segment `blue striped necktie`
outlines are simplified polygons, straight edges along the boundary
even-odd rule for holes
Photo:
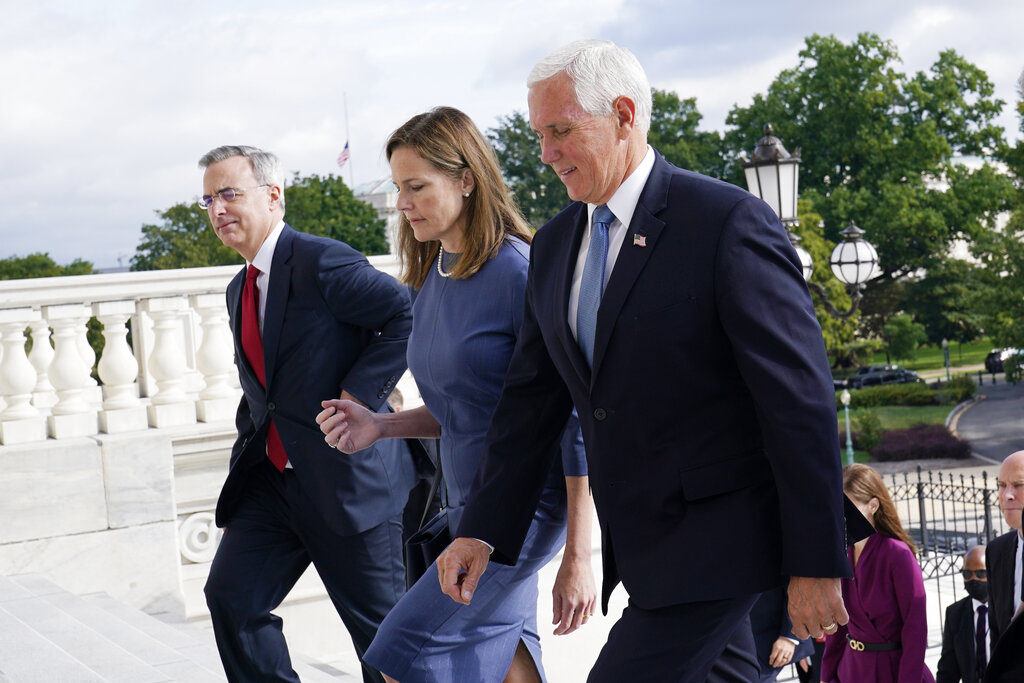
[[[593,367],[593,358],[597,318],[605,281],[605,270],[609,244],[609,226],[615,217],[610,209],[604,204],[596,208],[593,213],[593,222],[588,252],[583,272],[579,294],[577,317],[577,339],[590,367]]]

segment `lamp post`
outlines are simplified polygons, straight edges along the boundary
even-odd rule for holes
[[[840,395],[841,404],[843,404],[846,430],[846,465],[854,464],[854,454],[851,433],[849,410],[849,406],[851,399],[851,393],[845,388]]]
[[[949,347],[949,343],[947,338],[943,338],[941,344],[942,349],[943,349],[946,373],[946,379],[948,383],[950,380],[950,368]]]
[[[800,261],[804,277],[810,290],[817,295],[825,308],[831,315],[843,319],[852,315],[859,306],[866,282],[879,274],[879,260],[875,248],[863,238],[865,232],[852,223],[841,233],[844,239],[834,249],[829,260],[833,274],[844,283],[851,300],[851,307],[845,311],[838,310],[829,300],[823,287],[809,280],[814,270],[810,254],[799,245],[799,238],[791,229],[799,223],[797,216],[798,174],[800,160],[800,149],[789,154],[768,123],[764,128],[765,135],[758,142],[751,159],[741,158],[749,191],[769,204],[779,217],[786,230]]]

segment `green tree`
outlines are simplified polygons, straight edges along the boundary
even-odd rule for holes
[[[944,258],[954,238],[972,239],[994,227],[996,214],[1008,205],[1013,191],[1008,183],[989,167],[974,172],[952,162],[956,154],[995,154],[1003,148],[1002,130],[993,123],[1004,103],[993,97],[993,87],[984,72],[950,50],[941,53],[930,71],[909,77],[899,70],[900,59],[895,45],[872,34],[862,34],[848,45],[831,36],[807,37],[796,67],[782,71],[765,93],[756,95],[751,106],[733,108],[726,121],[732,128],[725,136],[726,158],[753,149],[765,123],[770,121],[789,149],[802,148],[801,193],[825,219],[826,237],[833,239],[853,219],[879,251],[884,278],[873,283],[869,290],[931,265]],[[739,181],[739,168],[729,170],[734,181]]]
[[[356,198],[339,177],[333,175],[301,177],[296,174],[291,184],[286,187],[286,221],[297,230],[341,240],[367,255],[386,253],[388,248],[384,221],[378,218],[372,206]],[[211,227],[206,211],[193,202],[177,204],[158,214],[163,222],[142,226],[143,237],[131,261],[131,270],[148,270],[238,264],[244,261],[234,250],[224,246]]]
[[[649,144],[660,152],[670,162],[679,167],[719,178],[725,175],[725,163],[722,157],[722,140],[719,132],[705,132],[696,130],[702,118],[696,106],[696,98],[681,99],[676,93],[653,88],[652,93],[652,117],[648,140]]]
[[[367,255],[386,254],[388,250],[385,222],[377,216],[377,212],[369,203],[356,199],[351,190],[340,177],[330,173],[324,177],[314,174],[304,178],[296,174],[285,192],[286,202],[286,221],[295,229],[345,242],[353,248]]]
[[[551,168],[542,162],[537,136],[532,130],[526,117],[521,112],[514,112],[510,115],[500,118],[497,126],[488,130],[486,134],[498,157],[505,181],[513,194],[524,216],[534,229],[538,229],[570,203],[563,185]]]
[[[966,261],[954,258],[946,258],[928,271],[926,275],[907,284],[903,308],[917,321],[923,324],[929,341],[938,344],[943,339],[965,343],[981,337],[984,326],[980,312],[976,305],[976,293],[987,289],[991,284],[991,277],[986,269]]]
[[[916,322],[908,314],[901,314],[893,317],[884,327],[884,333],[888,346],[889,353],[893,359],[897,360],[914,358],[919,345],[927,339],[924,326]]]
[[[147,224],[142,226],[143,237],[131,261],[131,270],[136,271],[197,267],[218,265],[241,264],[244,260],[237,252],[223,245],[213,230],[206,211],[193,202],[177,204],[162,212],[157,212],[162,221],[158,224]]]
[[[93,272],[93,264],[87,261],[76,259],[64,266],[59,265],[46,253],[34,253],[22,257],[13,256],[0,260],[0,280],[26,279],[33,278],[89,274]]]

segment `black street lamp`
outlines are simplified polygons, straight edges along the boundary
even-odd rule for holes
[[[803,274],[810,290],[817,295],[828,312],[833,316],[844,319],[852,315],[860,304],[866,282],[877,275],[880,271],[877,252],[870,243],[862,239],[864,232],[852,223],[841,233],[844,239],[834,249],[829,260],[833,274],[845,284],[851,300],[851,307],[846,311],[839,311],[828,299],[824,288],[810,280],[813,269],[813,262],[808,252],[799,245],[799,238],[791,229],[799,223],[797,215],[798,177],[800,158],[799,148],[790,154],[773,132],[769,123],[764,128],[765,135],[758,142],[751,159],[741,158],[749,191],[769,204],[779,217],[786,230],[801,263]]]

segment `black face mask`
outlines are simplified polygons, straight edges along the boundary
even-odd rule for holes
[[[965,589],[969,596],[981,602],[986,602],[988,598],[988,587],[987,582],[974,579],[975,580],[969,580],[964,582]]]

